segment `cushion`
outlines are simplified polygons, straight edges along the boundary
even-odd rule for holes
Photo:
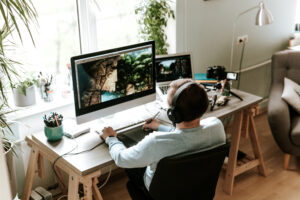
[[[295,89],[296,93],[300,96],[300,88],[296,88],[298,89]]]
[[[299,85],[293,81],[287,78],[284,78],[284,87],[283,91],[282,98],[283,99],[293,108],[299,113],[300,113],[300,94],[299,96],[300,89],[300,85]]]
[[[297,145],[300,145],[300,117],[299,115],[297,116],[292,117],[291,122],[291,138],[293,143]]]

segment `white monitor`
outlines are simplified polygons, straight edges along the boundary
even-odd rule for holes
[[[138,44],[92,53],[76,56],[71,58],[72,74],[76,120],[78,124],[94,120],[124,110],[140,105],[154,101],[155,101],[155,52],[154,41],[151,41]]]

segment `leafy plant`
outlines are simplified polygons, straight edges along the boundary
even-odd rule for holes
[[[175,15],[174,12],[168,3],[172,1],[164,0],[144,0],[135,10],[135,14],[139,15],[138,23],[140,27],[139,31],[143,40],[155,40],[155,46],[156,54],[167,54],[167,48],[170,46],[167,42],[167,36],[164,31],[167,25],[168,19],[171,18],[175,19]]]
[[[34,44],[33,38],[30,29],[29,23],[36,22],[37,13],[31,1],[32,0],[1,0],[0,3],[0,68],[0,127],[3,133],[0,137],[4,138],[6,127],[12,134],[12,132],[6,120],[5,115],[13,111],[9,107],[7,99],[7,89],[13,88],[13,79],[18,77],[18,69],[16,69],[17,65],[20,65],[20,63],[6,56],[6,51],[14,48],[14,44],[13,39],[16,39],[16,37],[11,37],[15,30],[22,43],[22,34],[25,34],[20,29],[20,25],[24,25],[28,32],[30,36],[33,43]],[[4,139],[4,146],[8,147],[11,143],[8,139]]]
[[[38,79],[33,76],[29,77],[22,81],[17,82],[19,83],[13,84],[13,88],[19,89],[18,90],[18,91],[26,96],[26,89],[34,85],[38,86]]]

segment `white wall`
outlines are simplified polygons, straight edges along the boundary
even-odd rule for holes
[[[12,199],[11,197],[11,193],[9,185],[9,180],[7,168],[5,157],[2,150],[3,148],[1,138],[0,139],[0,173],[0,180],[1,195],[1,199]]]
[[[230,64],[230,55],[232,36],[233,23],[237,15],[251,7],[258,5],[260,1],[256,0],[211,0],[207,1],[199,0],[177,0],[176,37],[177,52],[186,51],[191,51],[193,54],[193,59],[196,73],[205,72],[208,66],[218,65],[222,65],[228,68]],[[271,58],[272,54],[287,47],[287,42],[294,30],[297,0],[281,1],[283,0],[266,0],[265,2],[268,9],[272,12],[274,19],[274,23],[268,26],[258,27],[254,25],[257,11],[256,9],[240,17],[237,23],[237,27],[236,36],[247,34],[250,37],[245,49],[243,69]],[[255,72],[250,72],[244,73],[241,82],[241,89],[248,91],[252,89],[249,85],[253,85],[253,79],[248,76],[250,73],[252,78],[254,73],[257,80],[255,80],[257,87],[265,87],[255,94],[262,96],[267,96],[268,90],[267,85],[270,84],[270,65],[267,65]],[[234,70],[237,70],[240,57],[241,48],[236,46],[234,53]],[[254,88],[251,92],[255,92]]]

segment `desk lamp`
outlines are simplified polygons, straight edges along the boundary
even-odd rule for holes
[[[273,17],[271,13],[265,6],[264,2],[261,1],[258,5],[248,9],[240,13],[236,18],[233,25],[232,43],[231,50],[230,71],[232,71],[233,57],[234,43],[236,27],[236,24],[239,18],[243,15],[253,10],[258,8],[258,12],[257,12],[255,25],[260,26],[262,26],[270,24],[273,22]],[[243,60],[243,57],[245,45],[245,41],[243,41],[243,46],[241,54],[240,64],[239,67],[239,72],[238,70],[239,75],[237,89],[239,89],[240,82],[241,76],[241,68]]]

